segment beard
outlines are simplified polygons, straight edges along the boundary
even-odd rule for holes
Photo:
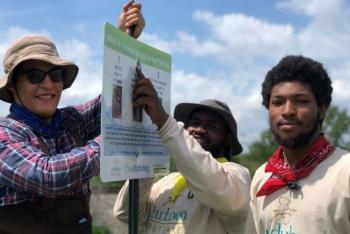
[[[226,156],[224,154],[224,150],[225,144],[223,143],[216,143],[218,144],[209,145],[211,146],[205,145],[207,146],[202,146],[203,150],[204,148],[205,150],[210,152],[214,158]]]
[[[223,157],[227,157],[226,153],[227,154],[229,155],[229,148],[227,153],[225,152],[228,150],[225,150],[226,144],[224,141],[224,139],[222,142],[214,144],[210,144],[210,140],[205,136],[199,135],[194,134],[190,132],[190,134],[201,146],[205,151],[209,151],[212,155],[214,158]],[[226,135],[225,139],[227,137]]]
[[[321,123],[320,116],[321,115],[317,114],[317,117],[313,124],[313,126],[311,130],[309,132],[301,134],[298,136],[292,139],[286,139],[281,137],[277,132],[278,131],[274,131],[272,127],[270,122],[270,127],[273,134],[278,144],[284,147],[289,148],[299,148],[304,146],[307,145],[312,137],[318,129]]]

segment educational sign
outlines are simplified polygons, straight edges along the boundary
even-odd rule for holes
[[[168,171],[169,165],[169,156],[166,148],[159,137],[157,131],[157,127],[151,121],[147,114],[142,107],[133,107],[132,102],[132,93],[136,77],[135,68],[138,66],[146,78],[150,79],[155,87],[166,111],[170,114],[171,70],[171,59],[170,55],[136,40],[112,25],[106,22],[104,30],[104,52],[103,75],[103,84],[101,112],[101,134],[102,138],[101,153],[101,178],[103,182],[130,179],[142,178],[165,175]]]

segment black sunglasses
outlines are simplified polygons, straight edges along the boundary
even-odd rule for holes
[[[64,68],[58,67],[60,68],[54,68],[46,72],[35,68],[22,71],[19,73],[26,74],[28,81],[33,84],[38,84],[42,82],[45,78],[46,75],[48,74],[52,82],[60,82],[64,79],[66,74],[66,70]]]

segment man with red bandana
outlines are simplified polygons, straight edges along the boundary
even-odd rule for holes
[[[322,124],[331,101],[332,88],[330,79],[326,71],[321,64],[311,59],[300,56],[286,56],[274,67],[268,73],[262,85],[263,105],[268,109],[270,128],[280,146],[276,150],[266,163],[257,170],[252,181],[251,192],[251,207],[257,233],[265,234],[280,233],[296,234],[303,233],[350,233],[350,153],[331,144],[322,133]]]

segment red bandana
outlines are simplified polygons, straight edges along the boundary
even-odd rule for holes
[[[317,165],[323,161],[327,157],[329,153],[333,148],[322,134],[314,143],[306,153],[302,161],[293,168],[291,168],[289,164],[285,162],[282,152],[282,148],[280,145],[278,148],[268,160],[265,168],[265,172],[272,172],[271,176],[262,186],[258,192],[256,196],[261,196],[268,195],[285,186],[291,183],[293,184],[294,188],[297,188],[296,180],[303,178],[309,175]]]

